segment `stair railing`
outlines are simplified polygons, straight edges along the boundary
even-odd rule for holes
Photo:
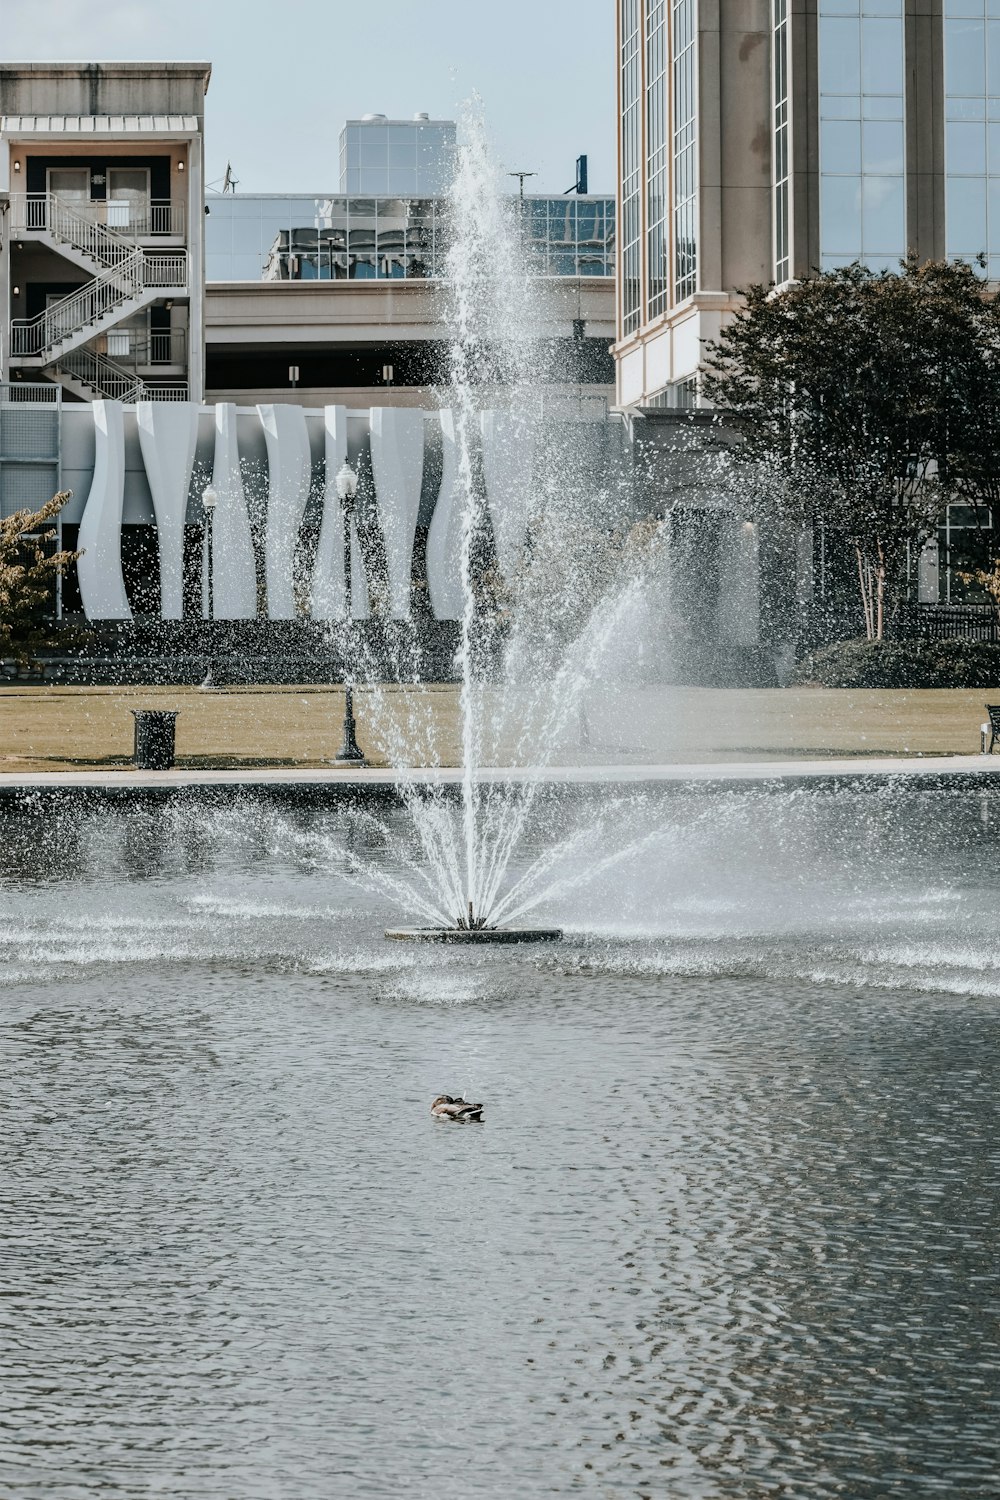
[[[131,403],[145,398],[145,383],[133,373],[117,365],[113,361],[91,349],[82,346],[61,356],[54,369],[78,381],[100,397]]]
[[[130,259],[102,273],[74,292],[52,304],[33,319],[20,319],[11,321],[11,354],[17,356],[46,355],[71,336],[90,326],[128,301],[140,296],[147,284],[144,274],[146,258],[141,251],[133,250]]]
[[[71,246],[105,268],[115,267],[135,253],[136,247],[129,239],[111,230],[72,204],[51,193],[15,195],[12,200],[12,233],[44,230],[63,243]]]

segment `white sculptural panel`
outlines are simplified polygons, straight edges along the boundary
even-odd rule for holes
[[[532,506],[532,483],[537,427],[533,420],[516,412],[494,409],[480,414],[483,471],[487,500],[501,572],[508,581],[513,578],[521,562]]]
[[[454,417],[452,410],[442,410],[440,414],[443,454],[441,485],[428,533],[427,548],[427,579],[429,596],[434,615],[438,620],[453,620],[461,618],[464,606],[461,573],[461,547],[465,498],[460,482],[458,445]]]
[[[421,496],[423,468],[425,418],[421,409],[376,407],[370,410],[371,457],[377,512],[386,550],[388,571],[390,614],[394,619],[409,618],[413,546]]]
[[[309,492],[311,476],[311,459],[305,416],[301,406],[288,404],[266,404],[257,407],[265,436],[269,470],[268,505],[265,538],[265,564],[268,618],[291,619],[297,614],[293,582],[293,562],[299,531]]]
[[[347,408],[340,406],[325,407],[324,506],[312,583],[312,617],[316,619],[343,619],[345,615],[346,591],[344,563],[344,520],[343,505],[336,488],[337,473],[347,460]],[[368,619],[370,614],[367,580],[360,544],[356,517],[351,517],[351,540],[352,619]]]
[[[311,597],[311,614],[314,619],[327,620],[343,618],[345,609],[345,592],[342,506],[336,488],[336,474],[347,459],[347,409],[343,406],[327,406],[324,410],[325,448],[325,476],[323,514],[312,578]],[[352,560],[352,585],[356,586],[354,577]]]
[[[100,399],[92,404],[95,433],[95,462],[92,482],[81,520],[77,544],[83,553],[76,565],[84,612],[89,619],[132,619],[132,614],[124,584],[121,552],[124,493],[124,425],[122,402]]]
[[[257,617],[257,582],[255,558],[237,439],[237,409],[234,403],[221,403],[215,407],[216,428],[212,480],[217,499],[213,521],[212,552],[213,610],[215,617],[226,619],[248,619]]]
[[[157,532],[162,619],[180,620],[183,616],[183,568],[184,528],[190,482],[196,449],[199,408],[192,403],[140,402],[136,407],[138,437],[151,495]]]

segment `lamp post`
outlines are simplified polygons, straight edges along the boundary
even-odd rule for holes
[[[214,616],[213,565],[213,526],[214,512],[218,499],[217,493],[211,483],[202,491],[202,501],[204,512],[203,601],[205,618],[211,621]],[[208,690],[215,686],[214,682],[213,661],[210,653],[208,669],[202,687]],[[211,654],[212,643],[210,638],[208,645]]]
[[[345,589],[345,647],[349,641],[352,622],[352,524],[358,480],[357,474],[345,460],[336,474],[335,485],[342,509]],[[336,757],[338,761],[358,764],[364,762],[364,756],[357,742],[355,720],[353,710],[353,687],[345,681],[345,703],[342,745]],[[347,665],[345,648],[345,670]]]
[[[205,538],[205,554],[203,562],[205,618],[212,619],[214,615],[213,584],[213,518],[218,499],[217,493],[210,483],[202,492],[202,500],[205,516],[204,530]]]

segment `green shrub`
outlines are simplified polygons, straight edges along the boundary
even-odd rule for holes
[[[1000,683],[1000,646],[961,638],[937,640],[907,639],[876,642],[861,638],[838,642],[814,651],[797,664],[792,681],[797,684],[844,688],[996,688]]]

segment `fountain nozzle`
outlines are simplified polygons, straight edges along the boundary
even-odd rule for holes
[[[472,899],[468,899],[467,912],[458,918],[456,924],[456,930],[473,932],[485,929],[486,922],[484,917],[476,917],[474,913],[474,905]]]

